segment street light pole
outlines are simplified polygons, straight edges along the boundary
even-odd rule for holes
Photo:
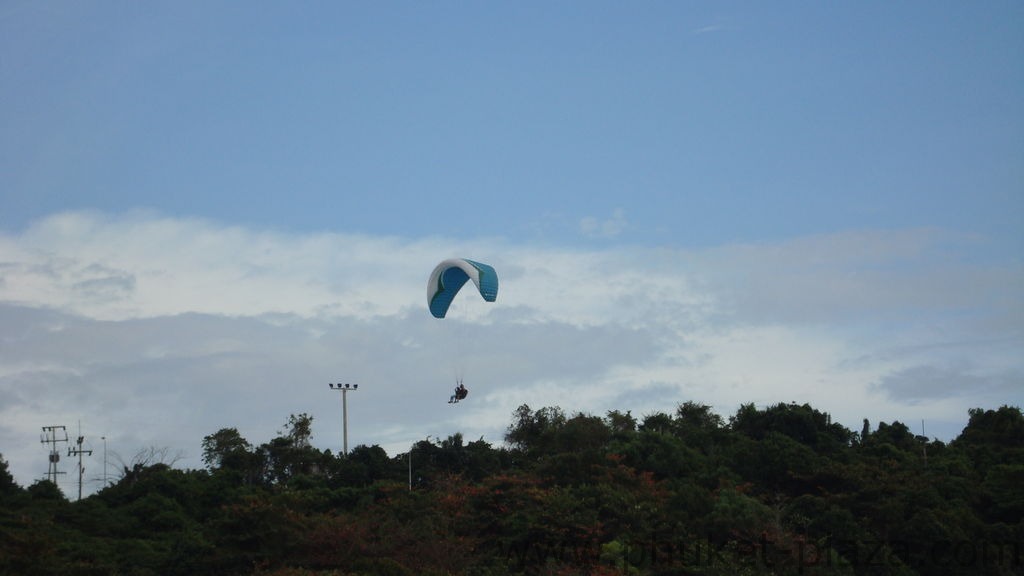
[[[339,384],[329,383],[330,389],[339,391],[342,393],[343,403],[343,454],[347,457],[348,449],[347,414],[347,391],[354,391],[358,389],[358,384],[338,383]]]
[[[107,446],[106,437],[102,435],[103,444],[104,448],[103,449],[104,458],[103,479],[103,487],[106,488],[108,484],[107,477]]]
[[[408,455],[408,461],[409,469],[408,473],[409,479],[408,478],[409,486],[409,491],[412,492],[412,454],[415,447],[418,442],[415,442],[410,448]],[[430,435],[425,438],[428,443],[430,440]]]

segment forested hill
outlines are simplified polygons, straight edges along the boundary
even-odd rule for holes
[[[180,470],[156,458],[142,458],[125,467],[116,483],[81,501],[71,502],[49,481],[18,487],[0,458],[0,574],[121,575],[403,575],[610,574],[659,575],[810,574],[931,575],[1024,574],[1024,420],[1020,408],[974,409],[961,436],[948,444],[917,436],[899,421],[850,431],[808,405],[743,406],[726,421],[705,406],[688,402],[670,412],[637,417],[616,411],[600,416],[521,406],[512,416],[503,447],[465,439],[457,433],[440,442],[419,441],[409,453],[391,457],[378,446],[358,446],[345,458],[311,447],[312,418],[292,414],[281,435],[257,446],[230,427],[211,432],[202,445],[206,470]]]

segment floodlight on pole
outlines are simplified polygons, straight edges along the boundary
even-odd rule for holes
[[[342,392],[343,404],[343,454],[347,457],[348,449],[347,414],[347,391],[354,391],[358,389],[358,384],[340,383],[329,383],[330,389]]]

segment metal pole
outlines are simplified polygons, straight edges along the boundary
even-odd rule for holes
[[[76,450],[78,458],[78,467],[79,471],[78,476],[78,500],[80,501],[82,497],[83,483],[83,477],[84,469],[82,461],[82,457],[83,453],[82,446],[84,438],[80,435],[78,438],[78,449]],[[89,452],[91,456],[91,451],[89,451]]]
[[[58,442],[68,442],[66,427],[62,425],[60,426],[46,426],[42,427],[43,433],[41,440],[42,443],[50,445],[49,466],[47,477],[53,484],[57,485],[57,476],[65,472],[58,472],[57,465],[60,459],[60,454],[56,447]],[[60,439],[57,435],[58,429],[62,432],[64,437]]]
[[[347,414],[347,391],[354,391],[358,389],[358,384],[338,383],[339,384],[329,383],[330,389],[339,391],[342,393],[343,403],[343,454],[347,457],[348,449]]]
[[[415,447],[418,443],[418,440],[411,446],[408,454],[409,476],[409,491],[412,492],[412,454]],[[430,435],[425,438],[428,443],[430,440]]]
[[[347,417],[347,389],[342,389],[343,405],[343,452],[347,457],[348,449]]]
[[[84,467],[82,461],[82,455],[85,454],[91,456],[93,452],[91,449],[87,450],[83,448],[84,436],[79,435],[76,442],[77,446],[76,448],[68,448],[68,456],[73,456],[77,455],[78,459],[78,499],[80,502],[82,495],[83,483]]]
[[[84,469],[82,459],[83,450],[82,449],[84,438],[81,433],[81,424],[79,420],[78,425],[77,451],[78,461],[78,500],[80,501],[82,497],[83,481]],[[91,457],[92,454],[91,449],[88,453]]]

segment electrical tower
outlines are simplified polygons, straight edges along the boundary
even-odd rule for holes
[[[82,462],[82,455],[85,454],[91,456],[92,454],[92,449],[83,450],[84,435],[83,437],[79,431],[79,435],[77,438],[77,448],[68,447],[68,456],[78,456],[78,500],[81,500],[82,496],[82,492],[84,469]]]
[[[57,485],[57,476],[65,473],[58,471],[57,466],[60,459],[60,453],[57,448],[58,442],[68,442],[67,432],[65,426],[46,426],[42,427],[41,443],[50,445],[49,460],[49,466],[47,474],[47,479],[55,485]]]

